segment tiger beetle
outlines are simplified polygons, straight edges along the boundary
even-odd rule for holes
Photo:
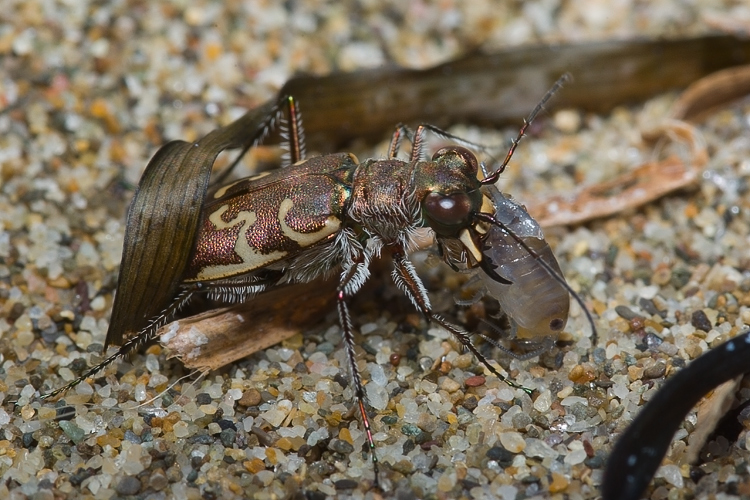
[[[365,394],[356,359],[354,329],[347,303],[370,277],[369,263],[385,251],[393,257],[392,280],[427,320],[445,328],[494,375],[512,387],[531,392],[502,375],[472,342],[470,333],[433,312],[427,292],[408,255],[415,248],[416,230],[427,227],[433,231],[440,257],[453,269],[481,267],[491,273],[492,267],[481,247],[492,225],[513,232],[495,218],[493,202],[481,189],[494,184],[507,165],[531,121],[568,78],[566,74],[556,82],[525,121],[499,168],[479,179],[481,165],[468,147],[485,148],[425,123],[414,130],[399,124],[391,138],[387,159],[368,159],[360,163],[353,154],[343,153],[305,158],[304,134],[297,104],[291,95],[262,110],[268,114],[229,171],[249,148],[258,144],[280,121],[287,167],[224,184],[199,200],[200,216],[190,218],[196,232],[182,265],[152,268],[129,289],[118,286],[105,345],[122,345],[118,350],[69,384],[42,397],[50,398],[68,390],[155,337],[158,329],[169,321],[196,293],[229,303],[245,301],[278,285],[306,282],[338,273],[337,309],[354,390],[378,484],[378,465],[371,427],[365,405]],[[142,202],[137,192],[128,214],[128,227],[119,281],[129,280],[128,267],[139,245],[149,245],[144,239],[130,238],[128,232],[144,211],[169,220],[171,215],[153,201]],[[425,140],[428,132],[459,145],[440,148],[428,161],[425,154]],[[159,276],[173,276],[157,301],[137,298],[159,284]],[[139,189],[144,190],[145,179],[176,144],[170,143],[160,150],[145,171]],[[404,137],[412,143],[408,162],[397,158]],[[572,293],[562,277],[539,258],[540,264]],[[160,225],[141,222],[151,236]],[[489,274],[501,283],[512,283],[495,274]],[[201,141],[187,146],[201,147]]]

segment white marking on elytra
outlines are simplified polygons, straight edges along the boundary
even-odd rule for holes
[[[725,344],[726,346],[726,350],[730,352],[732,352],[735,350],[735,346],[733,341],[730,341]]]
[[[267,176],[271,174],[273,172],[269,171],[265,171],[253,176],[246,178],[246,180],[253,181],[255,181]]]
[[[204,267],[198,274],[195,280],[200,281],[220,279],[244,273],[261,268],[272,262],[278,261],[288,254],[284,251],[276,251],[265,254],[260,253],[250,246],[247,239],[247,233],[257,220],[257,214],[252,211],[241,211],[229,222],[222,221],[222,215],[229,209],[229,205],[223,205],[209,216],[209,221],[219,230],[232,228],[238,224],[242,224],[234,248],[235,253],[242,259],[242,263],[211,266]]]
[[[229,189],[242,182],[251,181],[255,181],[264,177],[270,175],[271,171],[266,171],[251,177],[245,178],[240,179],[221,187],[214,193],[213,198],[218,199],[224,196]]]
[[[286,216],[293,207],[295,203],[290,198],[286,198],[281,203],[279,208],[278,217],[282,232],[285,236],[299,244],[302,247],[307,247],[322,240],[328,236],[338,231],[341,226],[341,221],[336,217],[331,215],[326,220],[323,227],[318,231],[307,233],[302,233],[295,230],[286,223]]]
[[[310,160],[308,159],[302,159],[298,161],[291,165],[289,166],[293,167],[297,167],[302,165],[308,162]]]

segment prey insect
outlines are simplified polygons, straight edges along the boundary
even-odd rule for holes
[[[483,258],[473,280],[481,283],[485,294],[497,300],[503,313],[507,316],[510,323],[510,339],[524,348],[525,354],[518,354],[489,338],[485,338],[512,356],[526,359],[537,355],[551,348],[554,341],[567,324],[571,295],[565,283],[556,279],[562,272],[556,259],[544,237],[541,228],[522,206],[493,186],[487,186],[484,193],[492,200],[495,219],[508,227],[507,231],[498,225],[492,225],[482,244]],[[521,245],[514,237],[520,238],[529,248]]]
[[[478,146],[425,123],[412,130],[400,124],[392,136],[387,159],[358,161],[352,154],[344,153],[305,158],[304,135],[296,102],[291,96],[260,109],[268,115],[246,138],[238,139],[239,128],[233,128],[213,142],[171,143],[162,148],[147,168],[130,209],[121,272],[106,344],[122,347],[68,385],[45,396],[50,398],[72,387],[154,338],[158,329],[175,316],[190,299],[200,293],[225,302],[241,302],[281,285],[308,282],[316,278],[337,276],[336,304],[353,388],[378,481],[378,469],[373,436],[365,404],[365,394],[355,355],[354,327],[347,303],[370,277],[370,262],[386,252],[393,260],[392,280],[427,320],[445,328],[493,374],[515,388],[523,388],[500,373],[472,342],[471,334],[433,311],[428,294],[408,256],[414,248],[417,229],[427,227],[433,231],[440,254],[450,267],[482,268],[491,279],[512,283],[493,271],[492,252],[482,248],[487,237],[497,230],[513,233],[497,216],[497,203],[482,192],[494,184],[509,162],[530,121],[565,80],[565,76],[555,84],[526,121],[499,168],[479,179],[479,160],[466,146]],[[246,150],[259,143],[280,120],[288,154],[288,167],[225,184],[205,195],[208,173],[202,170],[196,187],[185,188],[191,202],[189,216],[172,214],[181,207],[162,206],[145,192],[162,189],[160,166],[176,157],[182,161],[193,154],[197,161],[215,157],[218,149],[234,145]],[[170,240],[149,248],[147,239],[155,227],[163,227],[190,244],[172,245]],[[428,161],[425,154],[425,138],[429,132],[459,145],[440,148]],[[130,278],[148,256],[142,248],[170,253],[170,257]],[[397,159],[404,137],[412,143],[408,161]],[[548,266],[544,268],[554,275],[558,270]],[[562,329],[556,317],[553,328]],[[533,256],[535,251],[526,245],[525,249]]]
[[[571,296],[578,302],[592,327],[592,342],[596,343],[596,331],[593,320],[578,294],[573,291],[564,279],[559,265],[539,225],[528,213],[524,207],[492,185],[483,187],[484,194],[492,203],[494,220],[482,242],[483,258],[472,281],[481,281],[485,294],[497,300],[501,310],[508,318],[511,326],[509,338],[525,352],[520,354],[507,348],[492,338],[482,335],[486,340],[511,356],[521,359],[529,359],[550,349],[567,324]],[[482,298],[477,296],[471,303]],[[483,213],[479,217],[489,217]]]

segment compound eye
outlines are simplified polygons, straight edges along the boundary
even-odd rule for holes
[[[460,146],[448,146],[440,149],[434,154],[432,160],[435,161],[442,157],[452,153],[460,157],[466,165],[469,165],[474,171],[478,171],[478,161],[475,155],[469,150]]]
[[[468,195],[462,192],[446,195],[440,193],[432,192],[425,197],[424,202],[424,210],[431,219],[441,224],[448,226],[456,226],[465,224],[472,209],[471,201]]]

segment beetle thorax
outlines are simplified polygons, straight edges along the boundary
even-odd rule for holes
[[[356,222],[372,237],[379,238],[385,245],[399,245],[403,248],[409,245],[413,231],[419,226],[421,221],[419,200],[416,196],[412,172],[416,162],[407,162],[394,159],[390,160],[368,160],[359,165],[354,175],[349,216]]]

